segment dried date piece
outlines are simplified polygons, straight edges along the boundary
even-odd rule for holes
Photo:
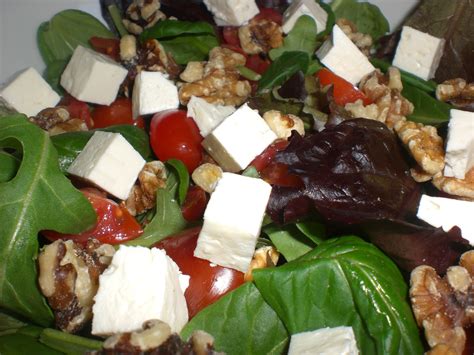
[[[92,317],[93,298],[97,292],[99,275],[103,272],[110,263],[115,250],[111,245],[101,244],[96,240],[90,239],[84,248],[70,240],[66,241],[58,240],[44,247],[38,256],[39,272],[39,287],[53,310],[57,327],[63,331],[72,333],[80,330]]]

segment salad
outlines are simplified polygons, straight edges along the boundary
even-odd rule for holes
[[[473,354],[472,315],[474,264],[472,216],[474,201],[473,162],[474,136],[472,48],[468,15],[474,11],[465,1],[423,0],[401,29],[390,34],[387,20],[375,5],[354,0],[314,1],[214,1],[102,0],[100,4],[107,27],[85,11],[63,10],[39,27],[36,40],[47,70],[41,75],[30,67],[0,88],[0,353],[165,353],[292,354],[322,351],[350,354]],[[435,16],[440,13],[450,14],[441,20]]]

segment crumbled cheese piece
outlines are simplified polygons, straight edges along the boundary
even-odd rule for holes
[[[326,29],[327,20],[328,16],[326,11],[314,0],[297,0],[292,2],[283,15],[283,22],[282,29],[285,33],[289,33],[292,29],[300,16],[306,15],[310,16],[315,20],[317,28],[317,32],[320,33]]]
[[[352,327],[342,327],[330,328],[326,328],[294,334],[291,337],[288,355],[330,355],[334,354],[341,355],[358,355],[359,353],[354,333]]]
[[[202,137],[205,137],[223,121],[227,117],[235,111],[235,107],[231,106],[216,105],[209,103],[203,99],[192,95],[191,99],[187,105],[187,113],[188,117],[192,117],[199,129]]]
[[[241,26],[247,23],[252,18],[259,13],[259,10],[255,0],[204,0],[204,2],[209,11],[213,13],[215,21],[218,26]]]

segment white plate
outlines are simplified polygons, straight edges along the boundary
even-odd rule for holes
[[[27,67],[32,66],[41,72],[45,69],[36,44],[36,30],[41,23],[48,20],[56,13],[65,9],[79,9],[90,13],[100,18],[99,0],[0,0],[0,83],[6,81],[12,74]],[[371,2],[379,6],[389,21],[392,29],[397,27],[403,19],[415,6],[418,0],[372,0]]]

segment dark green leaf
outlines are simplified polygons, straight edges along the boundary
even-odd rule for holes
[[[64,89],[60,85],[60,79],[63,72],[69,60],[56,60],[51,62],[46,68],[43,75],[46,81],[51,85],[54,90],[60,94],[64,93]]]
[[[308,69],[310,56],[307,53],[298,51],[289,51],[284,53],[275,60],[264,73],[259,83],[258,90],[260,94],[263,91],[270,90],[274,87],[281,84],[294,74],[300,70],[305,73]]]
[[[301,114],[303,107],[303,103],[277,100],[272,94],[271,92],[264,92],[251,97],[249,100],[249,106],[253,109],[257,109],[261,115],[270,110],[277,110],[286,114],[293,114],[298,116]]]
[[[13,178],[15,175],[18,169],[20,162],[16,157],[0,149],[0,183],[2,182],[6,182]]]
[[[323,242],[327,239],[326,228],[324,224],[319,222],[311,221],[306,221],[300,222],[295,223],[296,228],[317,245],[321,244]]]
[[[186,222],[183,217],[179,205],[168,188],[158,188],[156,202],[156,213],[152,220],[145,228],[143,234],[139,237],[126,243],[129,245],[136,245],[149,247],[163,239],[182,230],[186,227]]]
[[[197,35],[215,35],[214,29],[209,23],[201,21],[195,22],[186,21],[170,20],[164,20],[159,22],[150,28],[144,30],[140,36],[140,40],[144,41],[148,39],[158,39],[171,38],[186,34]]]
[[[293,225],[282,227],[271,225],[264,228],[264,233],[267,234],[270,239],[279,252],[284,256],[287,261],[292,261],[311,251],[316,246],[309,240]]]
[[[436,91],[437,83],[431,80],[430,81],[426,81],[414,75],[399,69],[400,71],[403,84],[408,84],[418,88],[429,93],[433,93]],[[383,60],[375,58],[372,58],[370,61],[375,67],[380,69],[385,73],[392,64]]]
[[[37,286],[37,273],[35,259],[39,249],[37,237],[39,231],[47,229],[65,233],[78,233],[92,226],[96,221],[96,215],[90,203],[59,170],[57,154],[46,132],[29,122],[24,115],[3,117],[0,121],[0,148],[13,148],[22,153],[22,162],[16,175],[11,181],[0,183],[0,303],[0,307],[25,317],[40,325],[49,325],[52,320],[52,314]]]
[[[0,354],[5,355],[31,354],[38,355],[57,355],[63,354],[39,342],[38,337],[41,331],[41,328],[32,326],[26,326],[18,329],[14,332],[3,335],[0,335]]]
[[[0,312],[0,336],[6,334],[14,333],[15,332],[19,329],[26,326],[27,324],[12,317],[4,313]]]
[[[291,334],[327,327],[352,326],[361,354],[423,354],[423,348],[419,336],[418,329],[407,301],[407,286],[395,264],[374,246],[356,237],[342,237],[324,242],[313,251],[294,261],[277,268],[255,270],[253,274],[257,286],[264,298],[277,313]]]
[[[437,100],[424,91],[408,84],[404,84],[402,95],[414,105],[414,111],[412,115],[408,116],[409,120],[431,125],[439,125],[449,120],[450,109],[453,108],[448,104]]]
[[[323,1],[318,1],[321,7],[325,10],[328,15],[326,25],[326,29],[318,34],[317,37],[318,42],[320,42],[324,40],[332,31],[332,29],[336,21],[335,15],[331,5]]]
[[[96,130],[91,131],[71,132],[65,133],[51,137],[51,139],[59,155],[59,163],[61,170],[65,172],[77,156],[83,149]],[[122,134],[125,139],[140,153],[144,159],[148,159],[151,154],[148,135],[144,130],[130,125],[117,125],[97,130],[118,133]]]
[[[265,302],[253,283],[246,283],[225,296],[215,303],[198,313],[184,328],[181,333],[182,337],[186,339],[196,330],[204,330],[215,338],[215,348],[229,355],[238,354],[282,354],[287,345],[288,335],[281,321],[269,305]]]
[[[359,2],[356,0],[332,0],[331,6],[337,19],[344,18],[351,20],[356,25],[359,32],[369,34],[375,39],[377,39],[389,31],[389,23],[378,7],[368,2]]]
[[[186,64],[190,61],[202,61],[206,59],[210,50],[220,44],[214,35],[182,35],[172,39],[165,39],[160,41],[166,51],[172,54],[175,61],[179,64]]]
[[[297,51],[305,52],[311,57],[313,56],[316,48],[317,25],[313,18],[307,15],[299,17],[292,29],[284,39],[283,45],[281,47],[273,49],[269,52],[269,56],[273,61],[284,53],[286,52]]]
[[[170,167],[177,174],[178,180],[178,196],[177,196],[179,204],[182,205],[186,197],[189,185],[189,174],[187,169],[183,162],[179,160],[175,159],[171,159],[166,161],[166,165]],[[174,189],[174,187],[171,188]]]
[[[102,349],[102,342],[97,340],[90,339],[67,333],[57,330],[48,328],[42,331],[39,338],[40,342],[46,345],[51,348],[70,355],[80,355],[84,354],[89,351],[98,350]]]

